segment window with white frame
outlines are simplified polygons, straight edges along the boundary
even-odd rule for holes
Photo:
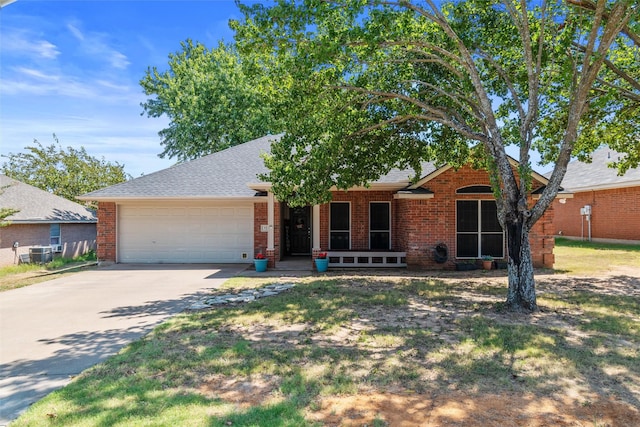
[[[60,245],[61,243],[61,235],[60,224],[50,224],[50,245]]]
[[[391,219],[390,218],[390,202],[370,202],[369,219],[369,244],[371,250],[390,250]]]
[[[484,255],[489,255],[496,258],[504,258],[504,233],[499,223],[497,216],[497,206],[495,200],[458,200],[456,206],[456,236],[457,240],[456,249],[456,258],[478,258]]]
[[[350,204],[347,202],[330,202],[330,241],[329,245],[331,250],[346,250],[350,249]]]

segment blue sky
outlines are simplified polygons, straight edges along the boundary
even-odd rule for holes
[[[234,2],[230,0],[175,1],[164,0],[131,1],[127,0],[19,0],[0,8],[0,155],[21,152],[36,139],[45,146],[52,145],[54,132],[63,146],[84,147],[90,155],[125,165],[125,170],[135,177],[171,166],[176,161],[157,157],[162,150],[158,134],[168,123],[167,118],[149,118],[143,115],[140,103],[147,99],[139,83],[148,67],[155,66],[162,70],[167,68],[168,54],[180,50],[180,42],[190,38],[212,48],[219,40],[232,41],[233,33],[228,27],[228,20],[241,17]],[[533,165],[536,170],[544,173],[548,168]]]
[[[124,169],[135,177],[173,165],[176,161],[157,157],[162,150],[158,133],[168,123],[167,119],[142,117],[140,103],[147,99],[138,83],[149,66],[155,66],[162,70],[167,68],[168,54],[179,50],[181,41],[190,38],[211,47],[221,40],[231,41],[233,35],[228,26],[229,19],[241,17],[234,2],[225,0],[191,1],[93,1],[19,0],[0,9],[0,155],[21,152],[36,139],[45,146],[52,145],[54,132],[63,146],[84,147],[90,155],[126,165]]]

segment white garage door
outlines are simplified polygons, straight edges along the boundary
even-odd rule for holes
[[[250,262],[253,254],[253,203],[185,204],[163,204],[125,205],[118,205],[118,261],[126,263],[227,263]]]

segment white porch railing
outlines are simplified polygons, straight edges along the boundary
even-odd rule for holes
[[[380,251],[365,251],[361,252],[349,251],[328,251],[327,255],[329,259],[329,267],[370,267],[374,268],[393,267],[406,267],[406,252]]]

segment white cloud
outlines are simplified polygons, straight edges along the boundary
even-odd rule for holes
[[[81,22],[77,22],[69,23],[65,26],[79,42],[79,47],[82,52],[90,57],[94,60],[101,62],[105,61],[113,68],[121,70],[126,69],[131,63],[125,54],[119,51],[111,45],[110,35],[104,33],[81,30]]]
[[[100,104],[123,104],[138,105],[140,101],[140,94],[137,88],[122,82],[103,79],[82,79],[60,73],[47,72],[24,67],[15,68],[16,75],[12,77],[3,77],[0,93],[6,100],[7,104],[15,101],[9,101],[9,97],[13,96],[17,97],[34,95],[41,96],[56,96],[91,101],[100,100]],[[20,103],[16,98],[15,103]]]
[[[82,32],[75,26],[73,24],[69,23],[68,25],[67,23],[67,27],[74,37],[79,40],[82,41],[84,40],[84,36]]]
[[[130,65],[130,61],[128,59],[125,55],[121,53],[116,51],[112,51],[111,54],[109,61],[114,68],[121,69],[125,69]]]
[[[16,67],[15,70],[19,75],[26,76],[41,80],[50,81],[48,82],[55,81],[60,81],[60,76],[49,73],[46,73],[35,69],[24,67]]]
[[[4,39],[2,43],[2,51],[15,55],[36,57],[36,59],[55,59],[60,55],[60,51],[56,45],[46,40],[37,38],[26,31],[16,30],[18,31],[7,31],[4,36]]]

